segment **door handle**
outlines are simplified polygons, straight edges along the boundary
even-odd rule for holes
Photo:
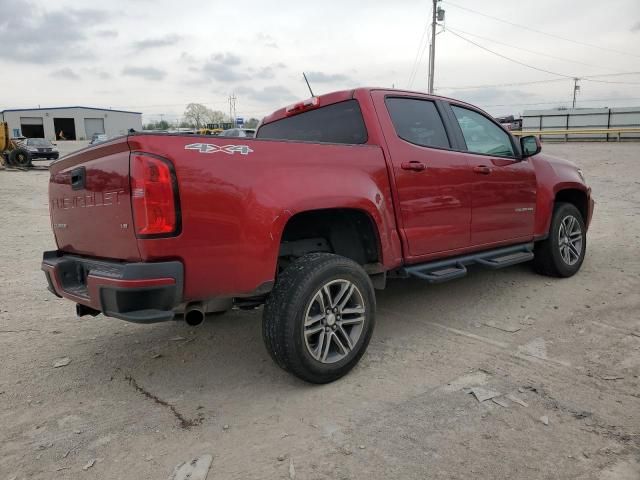
[[[401,163],[401,167],[403,170],[422,171],[426,169],[428,167],[422,163],[418,161],[412,161],[408,162],[403,162]]]
[[[480,174],[487,175],[491,173],[491,168],[487,166],[481,165],[479,166],[474,167],[473,171],[476,173]]]

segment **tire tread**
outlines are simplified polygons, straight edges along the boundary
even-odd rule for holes
[[[304,301],[304,286],[309,284],[320,273],[330,267],[348,268],[359,270],[366,279],[370,294],[370,299],[373,295],[373,287],[368,277],[360,265],[347,258],[332,254],[324,253],[311,253],[299,258],[293,262],[280,274],[274,287],[265,305],[262,326],[263,340],[270,355],[278,366],[304,380],[314,383],[328,383],[346,374],[358,361],[366,349],[369,338],[365,339],[363,346],[349,363],[336,372],[320,374],[311,371],[301,362],[296,353],[293,343],[295,339],[293,324],[289,319],[290,314]],[[371,335],[372,326],[362,335]],[[374,321],[374,310],[370,322]],[[373,299],[373,308],[375,311],[375,300]]]

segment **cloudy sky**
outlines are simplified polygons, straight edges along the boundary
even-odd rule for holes
[[[236,93],[238,115],[260,117],[281,106],[309,95],[300,73],[306,70],[316,94],[358,86],[382,86],[426,90],[427,51],[425,29],[431,10],[430,0],[324,0],[320,1],[112,0],[105,2],[86,2],[75,0],[0,0],[0,110],[22,107],[80,105],[143,111],[145,120],[178,120],[188,102],[198,102],[219,110],[228,110],[227,96]],[[556,0],[457,0],[440,4],[446,10],[445,31],[437,35],[436,93],[468,100],[494,114],[517,113],[525,109],[570,105],[574,76],[583,77],[577,106],[640,106],[640,0],[571,0],[560,2]]]

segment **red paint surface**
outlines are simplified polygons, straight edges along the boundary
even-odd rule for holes
[[[591,193],[570,162],[553,160],[543,154],[519,161],[416,146],[397,138],[384,104],[385,94],[440,98],[410,92],[360,89],[320,97],[320,106],[352,98],[358,99],[368,131],[368,144],[357,146],[183,135],[135,135],[84,150],[55,163],[51,169],[50,191],[52,222],[60,251],[90,256],[131,261],[181,260],[185,268],[185,301],[249,293],[264,283],[274,280],[280,240],[288,219],[303,211],[333,208],[355,208],[368,214],[377,227],[381,260],[387,270],[398,266],[541,237],[547,233],[555,194],[565,188]],[[161,156],[173,164],[178,183],[182,230],[174,238],[136,239],[132,221],[128,155],[133,151]],[[195,143],[249,145],[250,154],[204,153],[184,146]],[[87,168],[87,191],[72,191],[67,175],[80,164]],[[423,171],[401,169],[403,162],[419,161],[427,165]],[[284,108],[264,119],[269,121],[286,116]],[[489,175],[474,173],[474,167],[482,165],[490,169]]]

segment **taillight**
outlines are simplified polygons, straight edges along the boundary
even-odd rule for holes
[[[132,154],[131,167],[131,178],[132,202],[134,223],[137,235],[142,237],[151,236],[168,236],[179,232],[179,212],[177,206],[177,193],[172,165],[166,160],[141,154]]]
[[[291,105],[290,105],[285,108],[286,115],[289,116],[293,115],[309,110],[319,107],[320,102],[318,97],[312,97],[308,99]]]

